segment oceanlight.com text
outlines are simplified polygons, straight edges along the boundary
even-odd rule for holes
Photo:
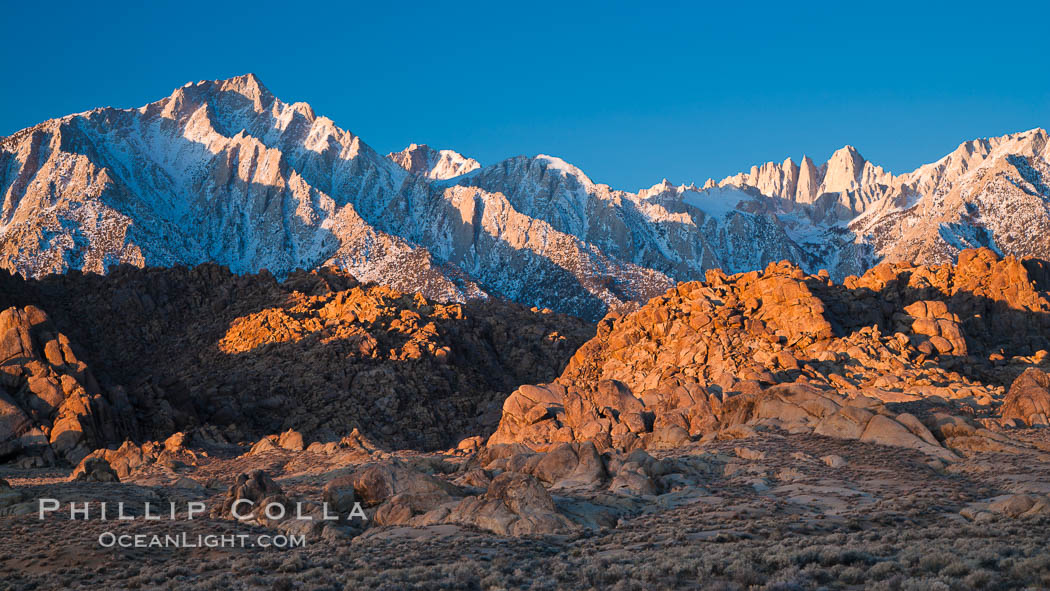
[[[306,546],[305,536],[276,534],[272,535],[228,534],[191,534],[185,533],[160,535],[152,534],[120,534],[107,531],[99,535],[98,542],[101,547],[109,548],[297,548]]]

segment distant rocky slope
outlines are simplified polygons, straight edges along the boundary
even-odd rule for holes
[[[863,272],[881,260],[931,264],[949,262],[961,249],[985,246],[1001,254],[1050,258],[1048,135],[1042,129],[964,143],[943,159],[906,174],[892,175],[847,146],[819,166],[811,158],[767,164],[701,187],[662,183],[633,194],[594,182],[581,170],[553,156],[515,157],[487,166],[457,153],[416,144],[385,157],[302,102],[287,104],[272,95],[253,74],[223,80],[187,84],[166,98],[137,109],[102,108],[41,123],[0,140],[0,267],[32,278],[73,269],[101,273],[118,262],[147,267],[220,263],[238,274],[268,270],[280,278],[295,270],[336,265],[363,281],[375,281],[441,301],[460,301],[492,295],[594,320],[627,302],[644,301],[681,281],[699,280],[709,268],[743,273],[785,259],[812,274],[825,267],[836,281]]]
[[[140,269],[125,264],[105,276],[72,272],[32,282],[4,273],[0,276],[0,379],[0,458],[27,455],[76,462],[91,450],[126,440],[161,440],[178,431],[195,432],[220,442],[248,440],[294,428],[313,441],[334,441],[353,432],[394,448],[434,449],[452,445],[464,437],[487,434],[498,420],[501,400],[519,384],[553,379],[572,353],[594,330],[578,319],[493,300],[463,304],[443,304],[387,287],[359,283],[341,270],[292,273],[283,283],[268,274],[238,275],[212,264],[194,268]]]
[[[730,275],[711,270],[704,282],[683,283],[626,316],[611,314],[599,324],[597,336],[579,349],[561,376],[552,383],[520,387],[504,404],[501,424],[489,444],[524,443],[542,449],[564,442],[595,441],[600,449],[672,446],[730,429],[762,425],[925,450],[940,457],[952,455],[941,444],[968,450],[973,441],[949,439],[961,433],[952,416],[961,414],[1003,426],[1018,420],[1023,424],[1046,423],[1046,378],[1023,377],[1028,386],[1015,386],[1010,403],[1003,405],[1006,388],[1023,368],[1042,376],[1036,367],[1047,361],[1050,342],[1050,277],[1045,261],[999,257],[988,249],[962,251],[958,265],[919,266],[886,262],[839,285],[825,275],[808,275],[791,264],[769,265],[764,271]]]

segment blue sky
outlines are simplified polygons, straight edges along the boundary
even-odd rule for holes
[[[186,81],[223,78],[253,71],[283,101],[305,101],[383,153],[415,142],[452,148],[488,164],[513,155],[545,153],[560,156],[584,169],[596,181],[632,190],[667,179],[679,183],[723,177],[762,162],[810,154],[818,163],[847,142],[893,172],[904,172],[951,151],[960,141],[1050,125],[1050,2],[883,2],[551,3],[493,2],[242,3],[180,1],[148,3],[8,3],[0,20],[3,54],[0,63],[0,136],[53,117],[101,106],[134,107],[167,95]]]

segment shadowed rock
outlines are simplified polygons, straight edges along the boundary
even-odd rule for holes
[[[448,522],[454,523],[471,524],[502,535],[526,535],[564,533],[575,528],[572,522],[558,511],[550,495],[537,478],[530,475],[513,472],[505,472],[494,479],[485,494],[480,497],[469,497],[458,504],[447,518]]]

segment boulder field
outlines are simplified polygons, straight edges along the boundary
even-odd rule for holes
[[[728,276],[713,270],[704,281],[681,284],[633,311],[609,315],[598,324],[597,335],[577,350],[560,376],[553,382],[519,387],[503,404],[503,418],[488,444],[522,443],[540,451],[565,442],[592,441],[601,449],[669,448],[699,439],[769,428],[913,448],[949,462],[974,441],[957,438],[955,429],[1002,444],[994,430],[1013,425],[1047,424],[1050,380],[1042,370],[1050,343],[1050,304],[1046,263],[1000,256],[987,249],[963,251],[957,264],[922,266],[886,263],[836,285],[824,274],[808,275],[789,263],[770,264],[765,270]]]

